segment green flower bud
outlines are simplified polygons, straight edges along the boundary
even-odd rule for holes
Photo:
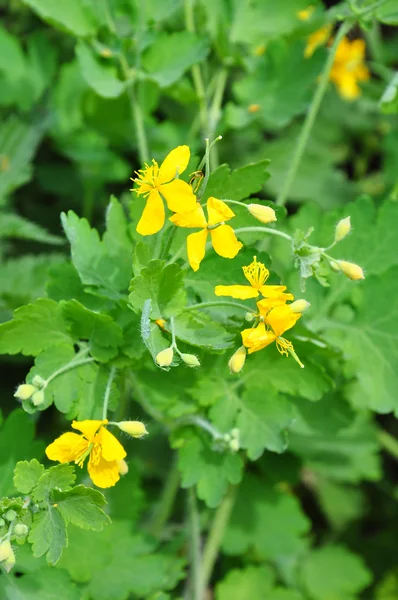
[[[31,397],[37,390],[35,386],[30,384],[21,384],[23,385],[19,385],[15,393],[14,392],[14,397],[15,397],[23,401],[26,400],[30,399]]]
[[[238,439],[234,438],[230,441],[229,446],[229,447],[232,452],[236,452],[240,449],[240,445]]]
[[[246,357],[246,347],[242,346],[233,354],[228,363],[229,368],[231,373],[239,373],[242,369],[245,363]]]
[[[336,243],[340,241],[346,237],[350,232],[351,229],[350,216],[347,217],[339,221],[336,227],[335,232],[335,241]]]
[[[17,513],[14,510],[10,509],[3,515],[6,520],[10,522],[11,522],[17,517]]]
[[[45,399],[44,391],[42,390],[38,390],[32,395],[31,400],[34,405],[34,406],[38,407],[42,405],[44,403]]]
[[[302,313],[306,311],[310,306],[310,303],[304,299],[300,299],[295,301],[289,305],[291,309],[294,313]]]
[[[200,362],[196,356],[191,354],[189,354],[181,353],[180,356],[184,363],[188,365],[188,366],[192,368],[196,367],[200,367]]]
[[[239,436],[239,430],[238,428],[234,428],[232,429],[231,429],[230,433],[233,439],[234,438],[238,438]]]
[[[0,543],[0,562],[2,563],[13,553],[11,545],[9,541],[10,540],[6,540]]]
[[[248,322],[252,322],[254,320],[255,316],[252,312],[247,312],[245,315],[245,320]]]
[[[156,357],[156,363],[161,367],[167,367],[171,365],[173,360],[174,352],[172,347],[170,347],[166,349],[159,352]]]
[[[35,375],[32,380],[32,383],[35,387],[39,389],[45,386],[46,380],[44,380],[41,376],[37,375]]]
[[[148,432],[145,426],[142,422],[138,421],[124,421],[115,423],[119,428],[121,430],[126,433],[132,437],[136,438],[140,438],[149,433]]]
[[[26,525],[22,523],[18,523],[14,528],[13,532],[14,532],[17,537],[27,536],[29,529]]]

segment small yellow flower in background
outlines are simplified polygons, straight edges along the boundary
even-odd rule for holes
[[[88,472],[94,484],[101,488],[107,488],[115,485],[120,478],[118,462],[126,457],[126,453],[123,447],[114,435],[109,432],[104,426],[108,424],[108,420],[98,420],[72,421],[72,428],[82,432],[81,435],[71,432],[64,433],[46,448],[46,455],[51,460],[63,463],[73,462],[82,468],[86,458],[88,458]]]
[[[242,267],[243,272],[250,285],[232,285],[228,286],[220,285],[215,287],[215,294],[218,296],[231,296],[238,299],[246,299],[258,297],[261,293],[265,298],[277,299],[282,296],[284,303],[288,300],[293,300],[293,295],[288,293],[284,294],[287,286],[275,285],[264,285],[269,276],[269,271],[263,263],[257,261],[256,256],[253,256],[253,261],[250,265]]]
[[[165,320],[161,318],[156,320],[155,319],[156,326],[157,324],[159,328],[163,330],[165,330],[166,326],[166,320]]]
[[[357,264],[341,260],[337,260],[336,262],[339,268],[349,279],[354,280],[358,280],[365,279],[364,273],[361,267]]]
[[[311,5],[305,9],[301,10],[296,13],[299,20],[304,21],[306,21],[310,19],[315,10],[315,6]]]
[[[216,253],[225,258],[234,258],[243,246],[243,244],[237,240],[235,233],[231,226],[224,223],[234,217],[235,213],[222,201],[211,196],[207,201],[207,209],[208,217],[207,221],[202,206],[197,205],[195,209],[189,212],[181,212],[170,217],[170,221],[179,227],[190,228],[200,228],[201,231],[188,235],[187,240],[187,252],[189,264],[194,271],[198,270],[205,255],[206,243],[209,232],[210,233],[212,244]]]
[[[356,39],[351,42],[347,37],[343,38],[338,47],[330,75],[330,79],[336,86],[341,97],[347,100],[354,100],[359,97],[361,90],[357,82],[369,80],[370,75],[369,71],[364,62],[366,48],[364,39]]]
[[[314,53],[317,48],[325,44],[329,40],[332,28],[331,23],[323,26],[311,34],[308,39],[306,47],[304,53],[305,58],[310,58]]]
[[[260,104],[259,104],[253,103],[255,104],[250,104],[248,107],[248,111],[250,114],[254,114],[258,112],[261,109]]]
[[[187,167],[190,157],[190,150],[188,146],[184,145],[178,147],[171,151],[160,166],[154,159],[151,166],[146,164],[144,169],[136,172],[137,176],[133,181],[139,186],[133,190],[139,195],[144,195],[147,199],[146,205],[136,229],[143,236],[155,234],[163,227],[165,219],[164,197],[169,209],[174,212],[181,212],[193,210],[196,205],[196,198],[192,189],[189,184],[177,178]]]

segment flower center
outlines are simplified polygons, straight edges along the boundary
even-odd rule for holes
[[[138,189],[136,191],[137,195],[143,194],[148,195],[152,190],[160,188],[161,184],[159,180],[159,174],[160,170],[157,162],[154,159],[151,166],[145,163],[145,168],[140,170],[136,173],[137,177],[132,180],[138,185]]]
[[[94,444],[90,443],[87,448],[81,455],[76,458],[74,462],[81,468],[83,468],[84,462],[87,457],[88,456],[89,456],[94,446]]]
[[[248,266],[242,267],[245,276],[253,288],[260,289],[265,282],[268,278],[269,272],[265,265],[257,261],[256,255],[253,259],[253,262]]]
[[[293,351],[293,344],[289,341],[282,337],[277,337],[276,339],[276,343],[278,351],[283,355],[289,356],[288,355]]]

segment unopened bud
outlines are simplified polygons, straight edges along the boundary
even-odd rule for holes
[[[11,522],[17,517],[17,513],[14,510],[10,509],[3,515],[6,520],[10,522]]]
[[[242,369],[245,363],[246,357],[246,347],[242,346],[233,354],[228,363],[229,368],[231,373],[239,373]]]
[[[149,433],[148,432],[145,426],[142,422],[138,421],[124,421],[115,423],[119,428],[122,431],[135,438],[140,438]]]
[[[200,362],[196,356],[191,354],[189,354],[181,353],[180,356],[184,363],[188,365],[188,366],[192,368],[196,367],[200,367]]]
[[[32,380],[32,383],[35,387],[39,389],[43,387],[45,387],[44,386],[46,382],[40,375],[35,375]]]
[[[360,280],[365,278],[362,268],[359,265],[345,261],[339,260],[337,262],[340,269],[349,279],[354,280]]]
[[[245,320],[248,322],[250,322],[254,320],[255,316],[252,312],[246,312],[245,316]]]
[[[30,399],[31,397],[37,390],[35,386],[30,384],[21,384],[23,385],[19,385],[15,393],[14,392],[14,397],[24,401]]]
[[[125,475],[127,474],[129,470],[127,462],[123,459],[117,461],[117,464],[120,475],[124,476]]]
[[[233,438],[238,438],[239,436],[239,430],[238,428],[235,428],[231,429],[230,433]]]
[[[9,556],[13,553],[11,545],[9,541],[10,540],[6,540],[0,543],[0,561],[1,563],[6,560],[7,560]]]
[[[227,443],[229,444],[231,441],[232,437],[231,437],[230,433],[226,433],[224,434],[223,435],[223,440]]]
[[[238,439],[234,438],[230,441],[229,446],[229,447],[232,452],[236,452],[240,449],[240,445]]]
[[[26,525],[22,523],[18,523],[14,528],[13,532],[14,532],[17,537],[22,537],[27,535],[29,530],[29,529]]]
[[[11,548],[11,552],[9,556],[2,562],[2,566],[6,572],[7,573],[9,573],[14,566],[16,561],[15,556],[15,555],[12,549]]]
[[[289,305],[293,313],[302,313],[306,311],[310,306],[310,303],[304,299],[300,299],[295,301]]]
[[[332,259],[329,263],[332,270],[336,272],[339,272],[340,270],[340,268],[337,262],[333,260]]]
[[[258,220],[263,223],[268,223],[273,222],[277,220],[275,212],[271,207],[263,205],[257,204],[248,204],[247,207],[250,213]]]
[[[174,352],[172,347],[170,347],[166,349],[159,352],[156,357],[156,363],[161,367],[167,367],[171,365],[173,360]]]
[[[45,399],[44,391],[42,390],[38,390],[32,395],[31,400],[34,405],[34,406],[38,407],[44,403]]]
[[[350,216],[347,217],[339,221],[336,227],[335,232],[335,242],[338,242],[342,240],[350,233],[351,227]]]

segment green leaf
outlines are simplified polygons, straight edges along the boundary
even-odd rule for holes
[[[129,288],[130,293],[129,297],[129,301],[132,307],[139,310],[142,310],[146,301],[151,299],[151,319],[167,318],[176,314],[185,306],[186,301],[185,292],[183,288],[183,278],[184,272],[176,263],[165,266],[165,262],[157,259],[150,261],[146,267],[142,269],[141,274],[132,279]]]
[[[91,47],[83,41],[79,41],[76,47],[76,54],[83,77],[87,83],[96,93],[105,98],[115,98],[121,95],[125,89],[125,83],[120,80],[117,75],[117,70],[115,66],[107,64],[101,60]]]
[[[97,531],[101,531],[105,525],[110,524],[110,518],[103,512],[102,508],[106,503],[105,499],[102,493],[96,490],[79,485],[68,491],[62,492],[54,490],[52,494],[52,501],[56,503],[57,508],[65,520],[66,524],[70,523],[83,529],[88,529]]]
[[[227,575],[216,587],[216,600],[261,600],[270,598],[269,594],[272,592],[274,581],[274,576],[272,572],[269,568],[262,566],[248,566],[244,569],[236,569],[229,571]]]
[[[30,462],[26,461],[21,461],[17,463],[14,472],[14,485],[16,489],[24,494],[28,494],[38,483],[45,470],[43,465],[39,463],[36,459],[32,459]]]
[[[143,66],[147,73],[162,87],[166,87],[177,81],[189,67],[203,60],[207,55],[209,51],[208,42],[206,38],[201,38],[192,33],[181,31],[183,32],[162,33],[150,47],[146,51],[143,56],[142,61]]]
[[[55,508],[49,506],[48,510],[43,511],[35,515],[29,535],[28,541],[32,544],[32,549],[33,555],[37,558],[46,554],[47,562],[52,565],[56,564],[61,556],[63,549],[67,544],[67,534],[65,521],[59,511]]]
[[[210,351],[214,351],[232,347],[234,337],[230,334],[220,325],[209,317],[205,312],[199,310],[179,314],[175,321],[175,333],[177,338],[193,346],[202,347],[206,348]]]
[[[7,577],[1,577],[0,582],[0,593],[4,599],[11,600],[55,600],[82,600],[81,591],[74,585],[66,571],[49,567],[36,568],[33,572],[26,571],[21,578],[21,572],[20,557],[21,549],[18,549],[17,567],[16,574],[14,570],[9,573]],[[37,559],[31,559],[37,561]]]
[[[23,2],[31,8],[45,21],[52,25],[77,36],[87,36],[94,35],[96,30],[94,17],[88,5],[81,0],[70,0],[66,3],[60,2],[60,3],[50,0],[23,0]]]
[[[81,339],[88,340],[91,355],[98,360],[103,361],[107,361],[117,356],[118,348],[123,342],[123,336],[121,328],[116,324],[110,316],[89,310],[76,300],[71,300],[67,302],[63,301],[60,302],[60,309],[70,332],[74,339]]]
[[[237,499],[223,540],[223,549],[227,554],[236,555],[243,554],[253,548],[262,558],[273,560],[283,557],[293,557],[301,551],[303,542],[303,537],[310,529],[310,522],[302,510],[296,497],[285,491],[281,491],[248,473],[239,488]]]
[[[216,452],[211,446],[210,440],[204,435],[193,433],[178,437],[178,465],[181,472],[181,487],[188,488],[196,484],[198,497],[204,501],[208,507],[213,508],[219,505],[228,488],[228,484],[238,484],[242,476],[243,462],[239,455],[228,452]]]
[[[50,234],[41,226],[18,215],[9,213],[11,214],[1,214],[0,227],[0,238],[8,238],[6,237],[36,241],[44,244],[63,245],[64,241],[60,237]]]
[[[270,160],[264,159],[256,163],[252,163],[231,172],[231,170],[227,164],[220,165],[217,169],[214,170],[210,176],[203,199],[204,200],[212,196],[221,199],[230,199],[239,201],[248,198],[250,195],[261,191],[265,182],[270,176],[267,170]]]
[[[119,298],[119,291],[127,289],[129,277],[126,272],[123,264],[119,265],[110,254],[105,244],[101,241],[97,230],[91,229],[89,224],[86,219],[80,219],[73,211],[69,211],[67,215],[64,213],[61,214],[61,221],[67,237],[71,245],[72,261],[83,284],[96,286],[100,287],[100,291],[113,298]]]
[[[59,343],[72,343],[72,340],[67,332],[65,324],[61,316],[57,303],[48,299],[39,299],[34,303],[19,308],[15,311],[13,320],[0,324],[0,354],[16,354],[21,353],[28,356],[37,356],[42,350],[51,345]]]
[[[382,5],[384,6],[380,6],[375,12],[376,18],[383,23],[394,26],[394,25],[398,25],[398,9],[395,0],[389,0]]]
[[[382,112],[386,114],[396,114],[398,111],[398,71],[393,76],[391,80],[385,90],[380,100],[379,106]],[[398,10],[397,12],[397,23],[398,21]]]
[[[311,600],[355,600],[358,594],[372,582],[371,574],[360,557],[341,545],[331,545],[312,551],[303,564],[301,574],[303,584]]]
[[[59,490],[63,492],[67,492],[71,490],[76,478],[74,467],[73,465],[65,464],[60,464],[49,468],[41,477],[32,494],[33,498],[38,502],[44,501],[48,502],[50,495],[53,490]]]

